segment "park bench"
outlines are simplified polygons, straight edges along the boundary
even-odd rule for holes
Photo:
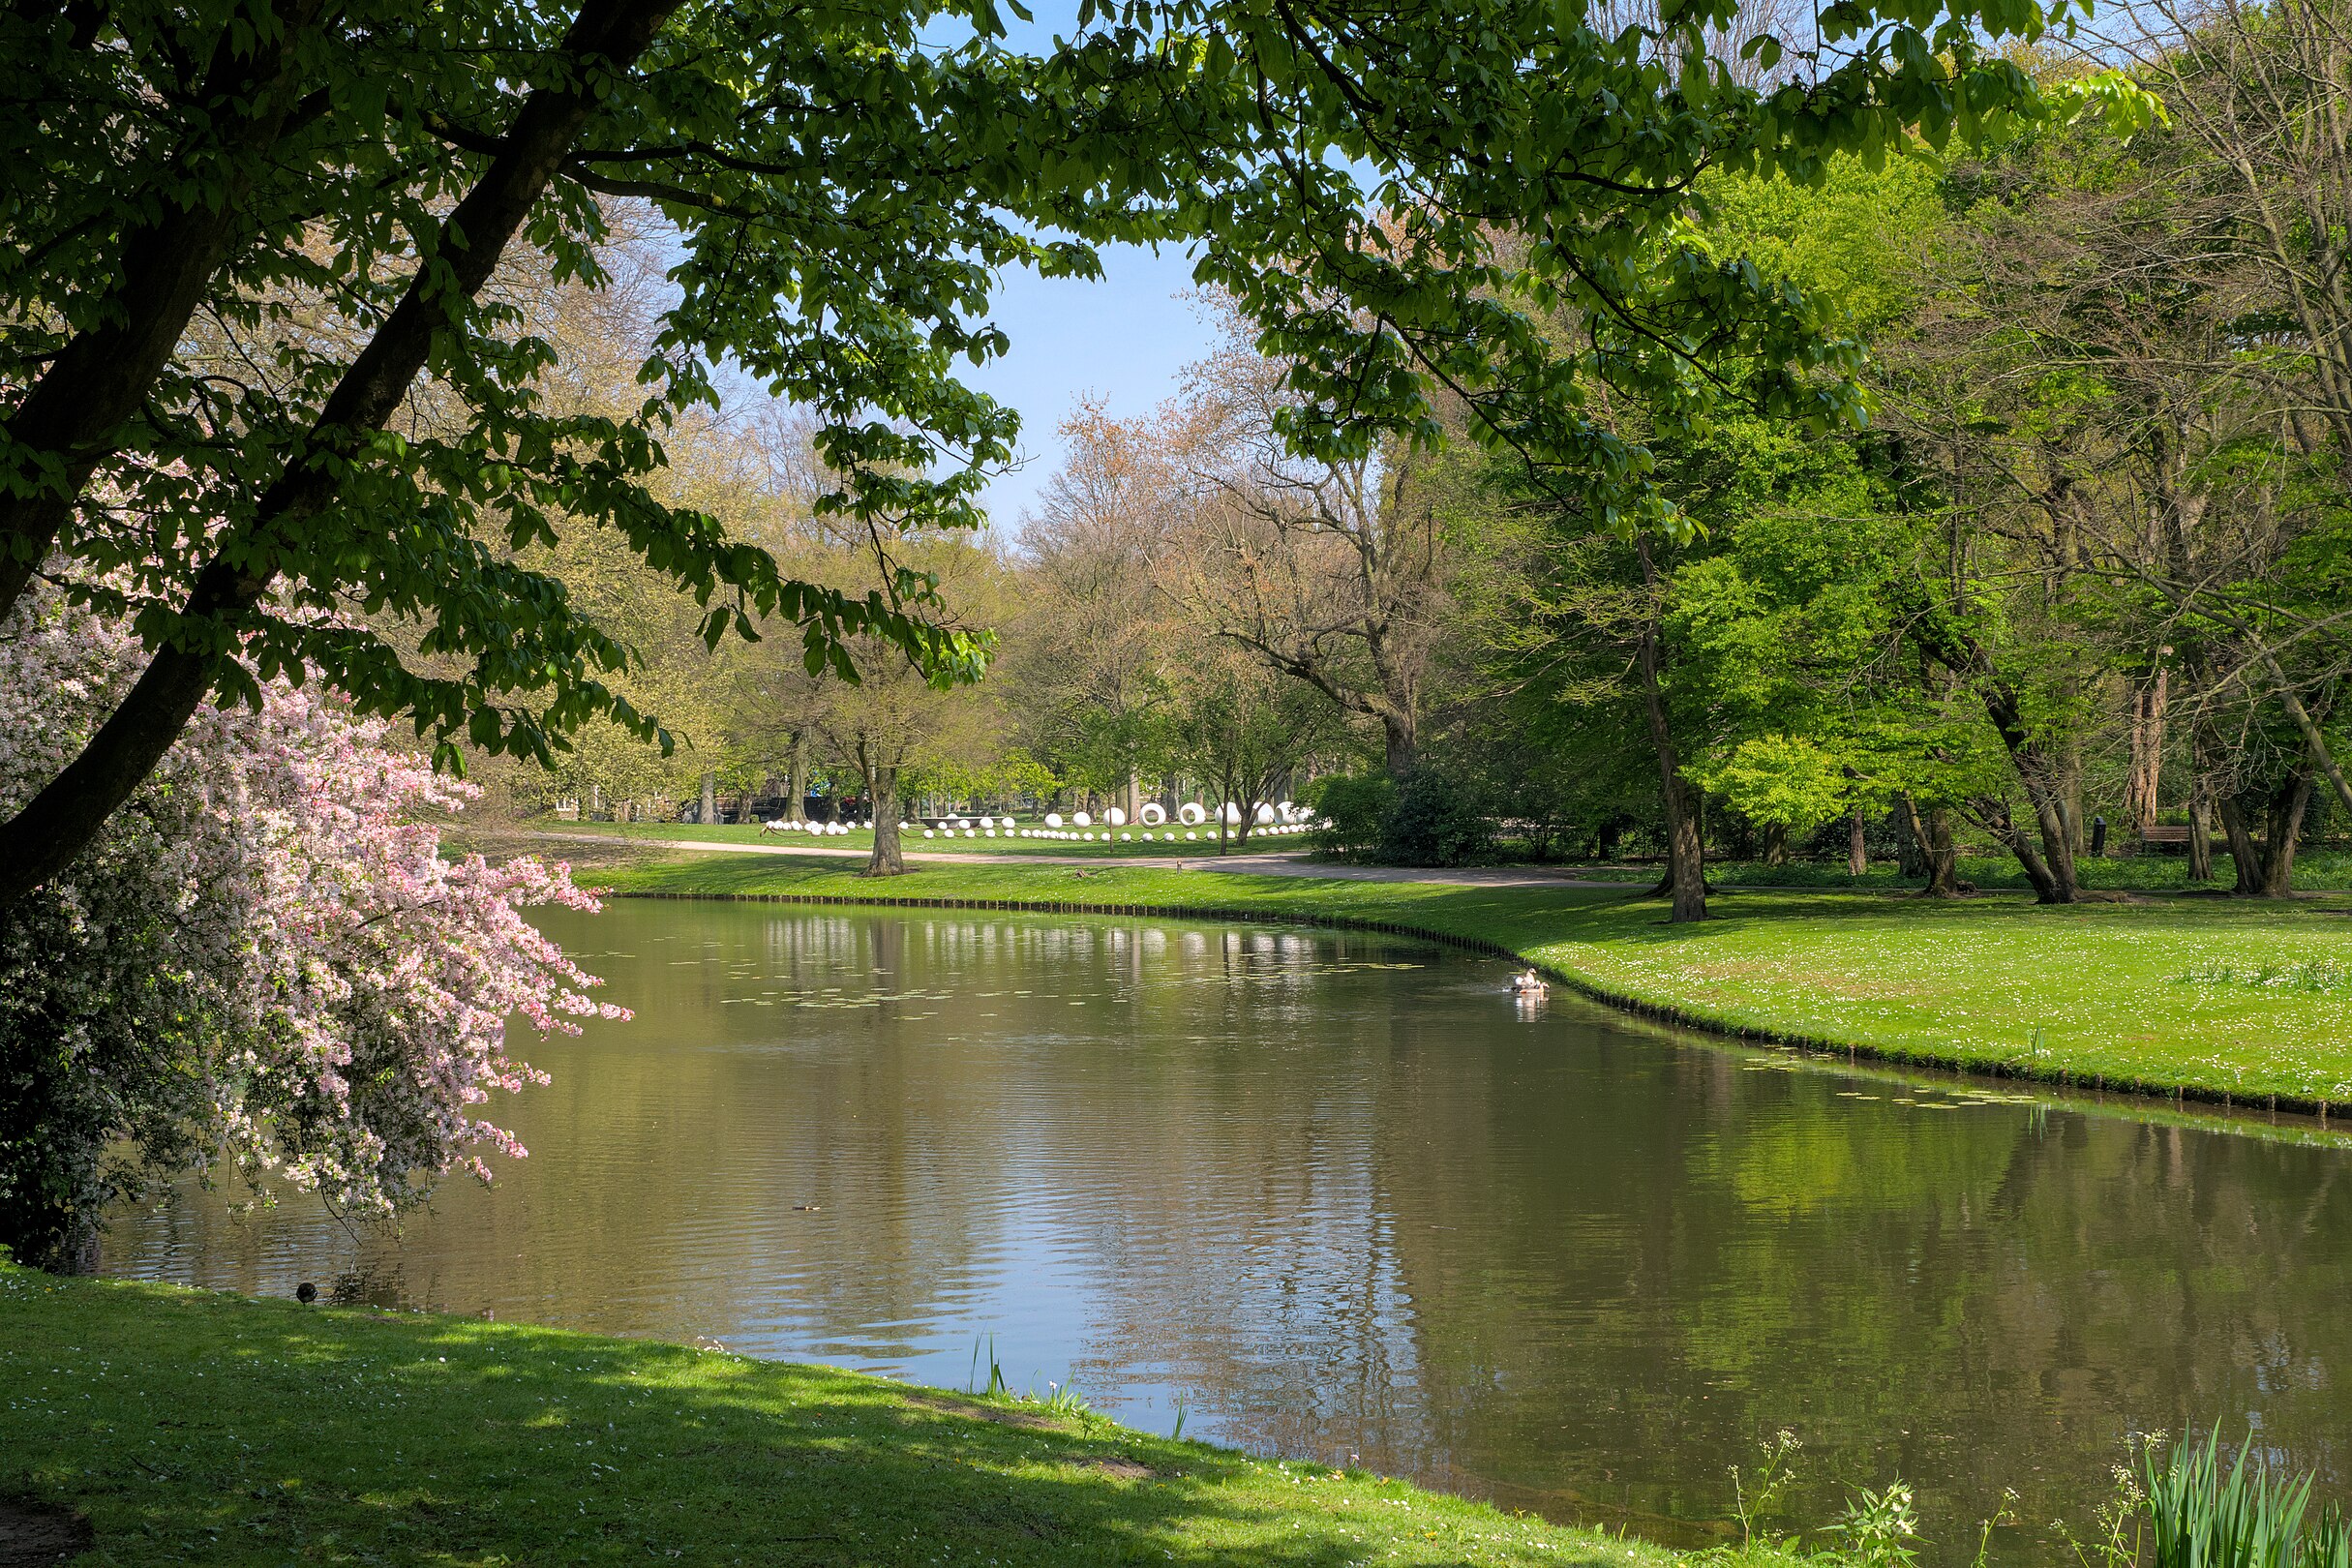
[[[2140,839],[2143,848],[2153,848],[2158,846],[2187,846],[2192,829],[2186,825],[2156,825],[2141,830]]]

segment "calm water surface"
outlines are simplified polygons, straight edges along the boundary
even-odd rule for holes
[[[987,1342],[1016,1388],[1068,1380],[1122,1421],[1223,1439],[1257,1450],[1361,1465],[1682,1545],[1720,1538],[1732,1498],[1727,1469],[1783,1427],[1805,1443],[1788,1525],[1824,1522],[1854,1483],[1915,1482],[1940,1560],[1965,1562],[2005,1486],[2023,1497],[1998,1555],[2046,1556],[2049,1520],[2085,1524],[2127,1432],[2221,1421],[2342,1488],[2352,1469],[2352,1154],[2316,1134],[2254,1137],[1845,1072],[1682,1041],[1574,1003],[1523,1014],[1500,992],[1504,966],[1391,939],[1169,923],[618,902],[600,917],[550,916],[548,925],[638,1016],[530,1052],[556,1082],[498,1107],[532,1150],[489,1191],[456,1180],[398,1238],[351,1237],[299,1199],[250,1221],[194,1191],[120,1217],[107,1240],[111,1272],[278,1294],[310,1278],[343,1299],[474,1312],[851,1366],[962,1387]]]

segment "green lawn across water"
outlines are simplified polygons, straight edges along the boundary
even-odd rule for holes
[[[1774,890],[1720,893],[1704,924],[1671,926],[1661,903],[1613,890],[1347,881],[1108,865],[920,864],[904,877],[871,881],[838,859],[635,850],[580,873],[619,892],[787,893],[859,899],[956,898],[1213,909],[1267,918],[1375,920],[1498,943],[1593,989],[1713,1026],[1874,1051],[1891,1059],[2261,1101],[2352,1103],[2352,896],[2248,902],[2211,895],[2141,895],[2128,902],[2043,908],[2004,890],[1945,904],[1899,894]]]
[[[1001,830],[995,838],[959,832],[925,840],[920,826],[901,833],[902,848],[911,853],[925,852],[1019,857],[1102,856],[1108,858],[1148,857],[1173,859],[1193,859],[1218,853],[1216,829],[1177,828],[1064,829],[1069,833],[1092,832],[1093,838],[1022,838]],[[801,831],[769,833],[757,827],[650,823],[546,823],[547,831],[637,841],[656,840],[748,844],[789,848],[813,845],[831,850],[870,851],[873,834],[855,829],[841,835],[815,835]],[[1299,853],[1310,848],[1310,838],[1304,833],[1271,833],[1261,829],[1247,843],[1228,846],[1236,853]],[[1021,825],[1034,830],[1041,825],[1032,818]],[[1187,830],[1196,835],[1191,842],[1182,837]]]
[[[496,1564],[689,1563],[837,1568],[1145,1564],[1221,1568],[1550,1564],[1557,1568],[1665,1568],[1673,1553],[1587,1530],[1565,1528],[1367,1474],[1265,1461],[1005,1400],[937,1394],[879,1378],[680,1346],[449,1317],[267,1302],[162,1286],[48,1277],[0,1264],[0,1561],[31,1515],[78,1512],[95,1541],[76,1565]]]

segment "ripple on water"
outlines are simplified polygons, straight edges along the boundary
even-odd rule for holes
[[[1804,1436],[1807,1470],[1788,1523],[1821,1523],[1854,1483],[1913,1480],[1938,1554],[1963,1561],[2005,1485],[2020,1488],[2025,1518],[2085,1523],[2126,1429],[2253,1418],[2284,1456],[2344,1484],[2352,1381],[2352,1179],[2343,1151],[2052,1108],[2025,1096],[1690,1044],[1566,999],[1522,1013],[1500,992],[1505,966],[1371,936],[950,913],[910,916],[620,901],[601,916],[548,919],[638,1017],[528,1049],[557,1079],[509,1107],[532,1157],[487,1191],[453,1182],[397,1238],[352,1239],[300,1199],[248,1221],[193,1189],[118,1218],[107,1254],[114,1272],[274,1294],[315,1278],[338,1299],[478,1312],[858,1366],[961,1387],[992,1352],[1015,1389],[1073,1380],[1099,1408],[1164,1431],[1183,1397],[1189,1432],[1321,1461],[1348,1461],[1686,1544],[1708,1539],[1730,1511],[1727,1469],[1781,1426]],[[2045,1553],[2024,1534],[1996,1549],[2005,1561]]]

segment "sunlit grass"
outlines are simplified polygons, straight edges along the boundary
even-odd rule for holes
[[[1335,1565],[1571,1564],[1586,1568],[1664,1568],[1673,1553],[1594,1531],[1565,1528],[1364,1473],[1255,1459],[1205,1444],[1143,1434],[1092,1415],[1066,1390],[1028,1400],[940,1393],[823,1368],[753,1361],[721,1352],[459,1318],[255,1302],[161,1286],[54,1279],[0,1265],[0,1493],[86,1514],[98,1540],[85,1564],[525,1564],[619,1563],[910,1565]]]
[[[1836,890],[1898,891],[1922,886],[1922,878],[1902,876],[1893,860],[1873,860],[1862,878],[1854,878],[1843,859],[1793,860],[1776,865],[1751,860],[1710,860],[1707,872],[1712,883],[1740,888],[1778,888]],[[2186,856],[2157,854],[2080,859],[2077,873],[2086,889],[2114,891],[2220,891],[2234,886],[2234,862],[2225,850],[2216,852],[2213,878],[2201,884],[2189,881]],[[2352,889],[2352,851],[2307,849],[2298,856],[2294,883],[2303,891]],[[1982,890],[2028,890],[2031,886],[2014,857],[1962,856],[1955,866],[1959,878]],[[1580,878],[1635,883],[1656,882],[1662,869],[1657,863],[1578,864]]]

